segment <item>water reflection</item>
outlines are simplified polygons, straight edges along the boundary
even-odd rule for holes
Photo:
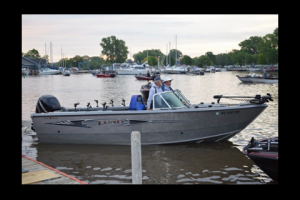
[[[230,142],[221,142],[210,144],[172,145],[160,145],[142,146],[142,183],[145,184],[261,184],[272,181],[268,177],[260,174],[259,169],[253,169],[253,162],[248,158]],[[41,162],[45,163],[67,174],[75,177],[90,184],[132,184],[131,157],[131,146],[93,145],[61,145],[39,144],[31,145],[37,149],[37,160]]]

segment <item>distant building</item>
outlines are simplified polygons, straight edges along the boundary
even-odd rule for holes
[[[26,68],[29,69],[29,74],[31,75],[35,75],[39,73],[39,68],[44,67],[48,67],[47,64],[46,59],[33,58],[29,57],[22,57],[22,68]]]

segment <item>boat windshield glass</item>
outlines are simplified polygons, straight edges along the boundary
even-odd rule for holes
[[[182,94],[180,90],[176,89],[174,90],[173,90],[175,95],[178,97],[181,102],[185,102],[183,103],[188,107],[190,107],[191,104],[189,100]]]
[[[184,108],[185,106],[176,96],[173,92],[169,91],[161,93],[159,93],[154,95],[153,100],[153,110],[155,109],[168,108],[166,109],[175,108]]]

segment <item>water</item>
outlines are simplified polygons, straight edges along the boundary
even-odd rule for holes
[[[176,75],[171,74],[167,75],[161,74],[162,78],[166,76],[173,78],[172,89],[180,89],[192,103],[209,102],[216,102],[213,95],[232,95],[253,96],[257,94],[264,95],[270,93],[274,101],[270,101],[264,112],[242,131],[228,141],[216,143],[204,144],[174,145],[158,145],[142,146],[142,184],[149,184],[277,184],[255,165],[253,161],[244,155],[241,150],[252,137],[259,139],[278,136],[278,84],[252,83],[243,83],[236,78],[236,74],[243,75],[248,72],[225,72],[207,73],[202,76]],[[75,103],[80,102],[80,107],[86,106],[88,101],[93,107],[97,106],[95,100],[99,101],[99,107],[104,101],[109,105],[110,100],[114,99],[114,106],[121,105],[123,98],[128,106],[132,95],[139,94],[140,87],[147,81],[136,80],[134,76],[126,75],[121,75],[114,78],[98,78],[90,74],[71,74],[71,76],[53,75],[26,76],[22,81],[22,154],[37,160],[89,184],[132,184],[131,159],[131,146],[79,145],[61,145],[39,144],[37,139],[27,135],[32,132],[30,128],[31,121],[30,114],[35,112],[36,103],[39,97],[45,94],[50,94],[56,96],[63,107],[73,107]],[[228,99],[221,99],[221,102],[238,102]]]

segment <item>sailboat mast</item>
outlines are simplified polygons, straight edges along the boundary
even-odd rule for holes
[[[47,67],[47,59],[46,46],[46,42],[45,45],[45,61]]]
[[[175,51],[176,49],[175,54],[175,64],[177,67],[177,34],[175,37]]]
[[[53,69],[53,61],[52,52],[53,54],[52,49],[52,43],[50,41],[50,54],[51,66]]]
[[[167,55],[168,49],[168,44],[166,44],[166,67],[168,64],[168,53]]]
[[[62,46],[61,49],[61,58],[60,67],[62,67]]]
[[[171,53],[170,55],[171,47],[171,42],[169,42],[169,63],[171,66]]]

